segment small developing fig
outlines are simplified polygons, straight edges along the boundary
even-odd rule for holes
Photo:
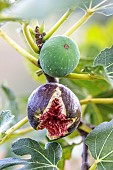
[[[42,68],[43,71],[50,76],[55,77],[63,77],[69,74],[75,69],[79,62],[80,57],[80,53],[77,45],[72,39],[66,36],[55,36],[46,41],[41,49],[40,54],[40,64]]]
[[[81,109],[79,101],[75,94],[69,89],[63,85],[56,83],[49,83],[39,86],[36,90],[35,89],[29,98],[28,101],[28,118],[31,125],[35,130],[40,130],[46,128],[47,130],[47,135],[50,140],[57,139],[65,136],[69,134],[74,131],[75,128],[79,125],[81,117]]]

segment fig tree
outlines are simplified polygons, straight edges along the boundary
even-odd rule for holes
[[[35,89],[29,98],[28,103],[28,118],[31,125],[35,130],[40,130],[46,128],[47,130],[47,135],[50,140],[57,139],[65,136],[69,134],[74,131],[75,128],[79,125],[81,117],[81,109],[79,101],[75,94],[69,89],[63,85],[56,83],[49,83],[39,86],[36,90]]]
[[[66,36],[55,36],[46,41],[41,49],[40,54],[40,64],[42,68],[43,71],[47,74],[53,77],[63,77],[69,74],[75,69],[78,64],[80,57],[80,53],[77,44],[70,38]]]

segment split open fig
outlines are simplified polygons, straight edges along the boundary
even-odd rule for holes
[[[28,101],[28,118],[31,125],[35,130],[40,130],[46,128],[47,130],[47,135],[50,140],[57,139],[65,136],[73,132],[75,128],[79,125],[81,118],[81,107],[78,99],[76,95],[68,88],[63,85],[56,83],[49,83],[39,86],[36,90],[35,89],[29,98]]]

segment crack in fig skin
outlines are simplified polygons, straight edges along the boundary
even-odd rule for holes
[[[67,118],[62,112],[62,106],[59,99],[57,98],[55,98],[52,102],[52,104],[48,111],[41,115],[39,119],[40,121],[40,126],[39,124],[38,129],[42,129],[46,128],[47,129],[49,133],[49,137],[52,137],[52,139],[54,135],[54,137],[56,136],[58,138],[63,136],[67,133],[68,133],[67,129],[67,125],[70,123],[72,123],[72,120],[70,119],[71,120],[67,119]]]

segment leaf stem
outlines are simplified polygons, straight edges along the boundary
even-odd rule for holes
[[[91,128],[82,122],[81,122],[78,128],[83,131],[87,133],[89,133],[93,130]]]
[[[22,19],[10,16],[1,15],[0,13],[0,22],[9,22],[7,21],[20,22],[21,24],[22,20]]]
[[[30,28],[28,24],[29,23],[23,23],[22,26],[23,32],[26,39],[31,48],[34,52],[39,53],[39,49],[35,42],[34,41],[32,37],[30,32]]]
[[[12,134],[12,138],[13,137],[26,134],[27,133],[32,132],[34,129],[31,127],[26,127],[28,128],[24,128],[20,130],[18,130],[14,133]]]
[[[91,166],[89,170],[95,170],[97,166],[97,163],[95,161],[92,166]]]
[[[43,21],[39,28],[39,33],[42,34],[44,32],[45,28],[45,26],[44,21]]]
[[[33,131],[34,129],[31,127],[26,127],[28,128],[24,128],[20,130],[16,130],[15,132],[10,135],[10,138],[8,138],[2,143],[4,143],[16,137],[27,134],[28,133]]]
[[[46,40],[51,37],[54,32],[61,26],[70,15],[74,10],[76,8],[71,8],[73,9],[68,9],[68,10],[60,19],[50,30],[44,37],[43,39]]]
[[[35,36],[36,35],[35,32],[32,27],[28,25],[29,33],[30,31],[31,35]]]
[[[100,76],[95,75],[91,74],[81,74],[71,73],[68,75],[64,77],[67,78],[74,79],[87,80],[91,80],[98,79],[102,79],[102,77]]]
[[[10,135],[11,137],[12,133],[21,127],[28,122],[28,117],[26,117],[24,118],[17,123],[5,132],[5,135],[0,142],[0,144],[3,144],[9,137]]]
[[[71,27],[64,35],[69,36],[75,31],[82,25],[93,15],[94,11],[93,9],[87,9],[86,13],[85,14],[81,19],[80,17],[80,20]]]
[[[80,100],[80,104],[83,105],[84,104],[91,103],[104,104],[113,104],[113,98],[88,98],[90,99],[86,99]]]
[[[16,52],[17,51],[28,60],[36,66],[37,66],[37,64],[38,60],[25,50],[21,47],[13,40],[1,30],[0,31],[0,35],[5,41],[6,39],[6,42],[10,44],[15,50],[16,48]]]
[[[31,127],[26,127],[28,128],[24,128],[20,130],[18,130],[10,136],[12,137],[10,138],[13,138],[17,136],[23,135],[30,132],[34,131],[35,130]]]

